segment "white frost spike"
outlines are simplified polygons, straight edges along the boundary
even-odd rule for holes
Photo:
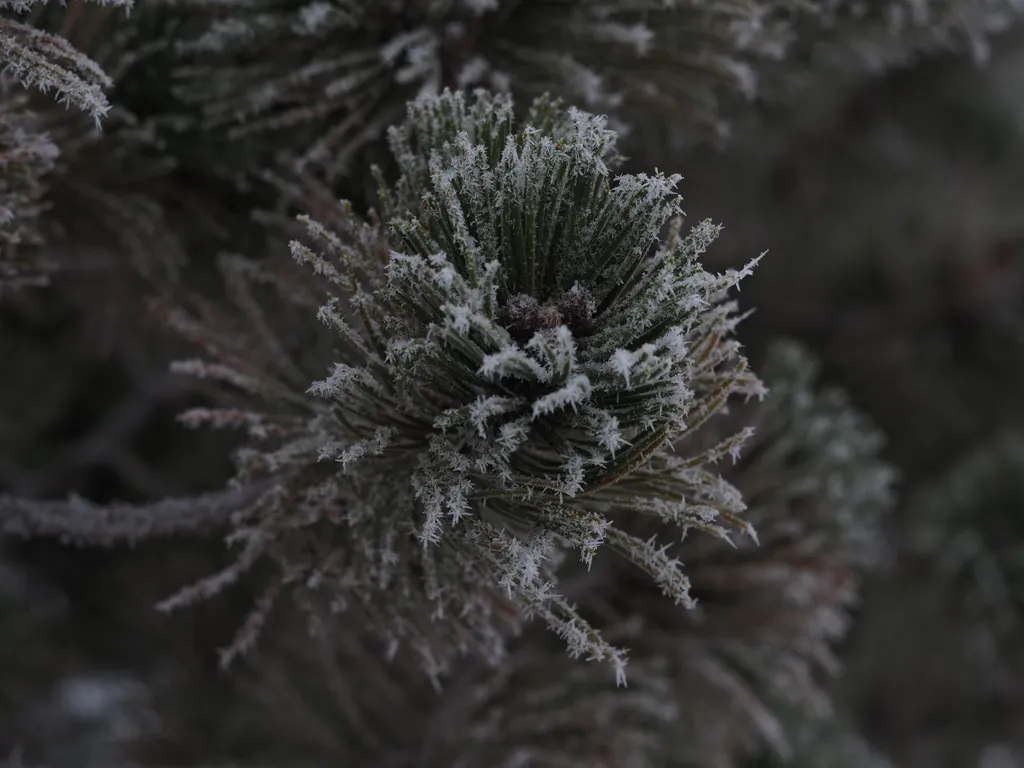
[[[507,453],[511,453],[528,440],[530,435],[528,418],[523,417],[515,421],[502,425],[499,431],[498,443]]]
[[[475,426],[480,437],[486,437],[486,423],[491,418],[515,411],[525,403],[521,398],[512,398],[501,396],[480,397],[470,406],[469,413],[471,423]]]
[[[576,496],[584,488],[584,462],[582,457],[576,453],[566,458],[563,464],[563,473],[560,478],[557,488],[560,502],[563,494],[572,497]]]
[[[536,333],[527,344],[526,349],[536,354],[547,363],[546,367],[550,370],[552,380],[559,382],[565,381],[576,364],[576,345],[571,331],[564,324],[551,331],[544,331]]]
[[[616,350],[609,362],[610,368],[621,376],[627,389],[631,389],[631,380],[634,373],[642,375],[644,379],[651,378],[662,372],[668,372],[670,365],[669,361],[661,359],[657,354],[658,346],[652,343],[647,343],[635,352],[623,349]]]
[[[611,360],[609,364],[612,370],[621,376],[625,384],[627,391],[631,389],[630,376],[633,360],[633,355],[629,350],[619,349],[614,352]]]
[[[546,382],[551,380],[551,373],[517,347],[509,346],[496,353],[487,355],[477,372],[480,376],[490,378],[501,378],[508,377],[522,379],[527,381]]]
[[[394,432],[393,428],[382,428],[376,430],[372,436],[364,440],[359,441],[346,448],[336,460],[342,464],[343,471],[347,471],[352,464],[367,455],[379,456],[383,454]]]
[[[445,328],[451,330],[460,335],[468,335],[470,328],[470,318],[472,314],[472,310],[468,307],[463,305],[445,305],[441,308],[447,315],[445,322]]]
[[[333,371],[327,379],[313,383],[308,389],[307,393],[326,398],[339,398],[346,394],[353,393],[361,387],[373,390],[379,390],[379,385],[368,371],[364,369],[339,363],[334,366]]]
[[[578,374],[570,378],[566,385],[534,402],[533,407],[533,418],[536,419],[543,415],[549,415],[568,406],[572,407],[574,411],[589,400],[592,392],[592,387],[589,379],[586,375]]]
[[[631,444],[623,435],[620,429],[619,419],[601,410],[594,408],[588,414],[591,428],[597,438],[601,448],[609,452],[613,459],[617,449]]]

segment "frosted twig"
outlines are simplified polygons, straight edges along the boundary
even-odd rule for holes
[[[0,537],[55,537],[63,543],[78,546],[112,546],[124,543],[132,545],[141,540],[205,532],[227,523],[231,513],[252,502],[276,483],[276,479],[261,484],[239,488],[233,488],[192,496],[167,498],[147,504],[130,504],[124,503],[96,504],[74,495],[65,500],[39,500],[6,495],[0,496]]]

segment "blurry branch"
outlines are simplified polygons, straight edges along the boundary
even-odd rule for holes
[[[118,503],[98,505],[74,495],[65,500],[42,500],[21,498],[7,495],[0,496],[0,537],[57,537],[62,543],[80,546],[111,546],[124,543],[133,544],[141,540],[185,534],[205,533],[226,524],[233,513],[267,492],[278,480],[274,479],[260,484],[185,497],[163,499],[152,503],[139,505]]]

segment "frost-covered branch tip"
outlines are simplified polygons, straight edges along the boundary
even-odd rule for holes
[[[558,565],[572,551],[587,564],[605,547],[640,565],[679,606],[692,605],[681,563],[653,544],[614,528],[611,516],[621,512],[658,518],[657,499],[672,507],[676,535],[690,528],[725,537],[729,528],[747,532],[740,495],[711,471],[698,471],[711,454],[669,459],[673,441],[700,428],[735,395],[762,394],[731,334],[737,318],[724,296],[744,273],[712,274],[698,260],[719,229],[706,221],[684,232],[674,175],[615,175],[615,134],[602,118],[541,98],[519,124],[509,97],[445,92],[410,103],[406,121],[389,134],[400,177],[381,191],[381,224],[362,221],[340,206],[332,226],[309,221],[308,239],[292,244],[293,256],[332,292],[318,314],[334,350],[297,409],[294,396],[274,403],[273,385],[260,385],[281,417],[260,418],[262,438],[239,455],[240,479],[246,483],[288,467],[293,478],[255,504],[235,537],[246,563],[263,554],[278,561],[291,582],[322,594],[336,604],[389,605],[372,610],[376,626],[388,641],[416,646],[429,670],[442,670],[450,655],[474,651],[496,660],[503,647],[495,605],[514,605],[512,618],[541,617],[581,658],[608,661],[621,676],[624,658],[558,592]],[[218,378],[254,380],[251,371],[232,377],[222,365]],[[623,492],[625,478],[642,478]],[[231,423],[231,413],[210,422]]]

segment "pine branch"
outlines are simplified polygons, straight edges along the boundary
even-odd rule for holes
[[[742,760],[766,751],[783,766],[803,757],[807,733],[790,727],[790,720],[813,722],[831,716],[828,678],[839,670],[834,647],[847,630],[862,574],[884,562],[880,524],[893,503],[894,471],[878,459],[882,436],[851,406],[841,391],[817,386],[817,366],[804,349],[790,342],[773,344],[764,371],[770,395],[751,413],[740,408],[734,419],[753,428],[735,465],[723,474],[742,492],[747,506],[743,519],[758,529],[759,545],[746,537],[731,544],[720,537],[692,535],[659,551],[684,562],[696,603],[692,610],[679,610],[670,601],[672,590],[659,591],[633,567],[617,569],[604,586],[580,595],[581,610],[601,618],[601,625],[620,628],[607,640],[630,646],[630,669],[661,665],[661,678],[679,715],[659,732],[651,765],[693,766],[740,765]],[[640,541],[658,530],[655,519],[670,519],[680,511],[659,497],[636,501],[627,520]],[[696,519],[703,512],[712,526],[718,519],[712,501],[698,491],[688,495],[685,510]],[[624,481],[624,495],[655,479],[642,472]],[[693,453],[692,436],[677,445],[678,454]],[[708,450],[710,456],[728,457],[730,449],[720,444]],[[638,521],[636,511],[645,511],[652,522]]]
[[[295,470],[291,480],[255,502],[233,540],[242,547],[240,563],[264,555],[276,561],[290,584],[305,583],[338,605],[362,605],[386,643],[416,647],[428,674],[437,679],[456,656],[472,652],[498,663],[509,626],[535,616],[565,641],[571,656],[608,662],[622,680],[624,657],[558,591],[557,565],[573,550],[587,564],[604,544],[645,567],[682,606],[690,603],[681,563],[649,544],[609,529],[611,512],[632,506],[647,512],[659,499],[679,509],[664,522],[726,538],[731,527],[750,534],[739,493],[711,471],[697,472],[713,456],[696,454],[685,467],[664,461],[672,438],[701,429],[736,396],[764,394],[731,336],[738,319],[725,294],[753,269],[712,274],[699,261],[720,230],[706,221],[683,234],[675,176],[615,174],[617,137],[602,118],[539,98],[518,125],[511,99],[480,92],[471,98],[458,91],[411,102],[407,120],[389,133],[400,178],[381,188],[382,218],[361,219],[344,203],[323,223],[304,217],[308,237],[291,243],[292,256],[312,273],[306,280],[320,291],[325,357],[312,361],[329,375],[296,393],[294,370],[264,333],[253,302],[240,295],[250,341],[179,316],[176,324],[204,346],[213,359],[190,362],[180,370],[216,378],[266,404],[265,415],[250,408],[188,413],[188,422],[244,428],[251,442],[236,458],[242,484],[287,467]],[[196,591],[201,596],[233,575],[227,571]],[[496,607],[504,600],[517,609],[510,623]]]
[[[46,176],[54,169],[60,151],[43,129],[40,118],[28,110],[26,100],[3,93],[4,102],[0,109],[0,288],[45,284],[48,276],[48,265],[25,255],[18,247],[38,243],[40,239],[40,217],[46,208]]]
[[[187,63],[178,71],[178,95],[203,109],[202,126],[269,160],[281,153],[333,177],[362,169],[359,151],[377,147],[388,126],[400,121],[408,100],[448,88],[512,93],[523,104],[547,92],[582,108],[611,115],[614,126],[626,131],[636,114],[659,114],[688,135],[711,136],[725,129],[718,107],[736,93],[749,98],[756,87],[756,62],[778,56],[785,45],[788,22],[772,8],[787,2],[714,2],[627,0],[601,3],[555,0],[442,1],[385,0],[373,5],[351,0],[309,4],[283,0],[186,0],[174,3],[188,20],[200,22],[196,36],[175,42]]]
[[[90,115],[98,126],[111,107],[103,92],[114,84],[95,61],[74,48],[66,39],[25,23],[6,18],[0,18],[0,66],[27,87],[36,89],[42,93],[55,92],[57,99],[63,104],[76,107]],[[35,6],[44,4],[39,0],[2,0],[0,10],[24,13]],[[100,0],[100,5],[116,6],[130,8],[133,0]]]
[[[96,504],[73,495],[65,501],[28,499],[6,495],[0,497],[0,536],[15,538],[56,538],[63,543],[80,547],[130,545],[144,540],[182,535],[207,535],[227,526],[232,515],[275,486],[276,480],[250,487],[233,488],[189,497],[169,498],[147,504]]]

